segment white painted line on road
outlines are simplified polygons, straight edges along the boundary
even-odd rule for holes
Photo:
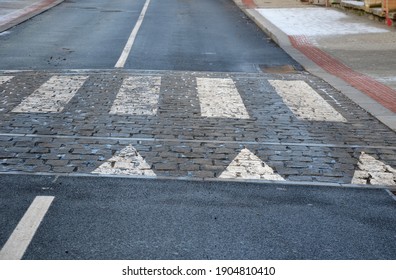
[[[15,76],[0,76],[0,85],[5,83],[13,78]]]
[[[125,79],[119,91],[110,111],[110,114],[123,115],[156,115],[158,107],[159,96],[161,83],[161,77],[147,76],[132,76]]]
[[[151,0],[146,0],[145,4],[143,8],[136,24],[132,31],[120,57],[115,66],[115,68],[123,68],[130,53],[138,32],[141,26]]]
[[[230,164],[225,171],[221,174],[219,178],[226,179],[260,179],[278,181],[284,181],[285,179],[280,175],[275,173],[275,171],[268,165],[255,155],[249,150],[245,148],[238,155]]]
[[[297,118],[305,120],[318,121],[343,122],[347,122],[347,120],[339,113],[324,99],[304,81],[295,81],[273,80],[269,80],[269,82],[275,89],[282,98],[284,102],[294,114]]]
[[[97,174],[108,175],[129,175],[148,176],[155,177],[156,175],[149,165],[132,145],[129,145],[118,153],[118,155],[114,156],[91,173]]]
[[[250,118],[246,108],[240,95],[232,79],[228,78],[197,78],[198,95],[200,103],[201,111],[202,116],[212,118],[225,118],[248,119]]]
[[[57,112],[61,112],[66,104],[69,102],[84,83],[88,76],[53,76],[45,83],[41,86],[29,96],[22,101],[17,107],[12,110],[12,112],[23,113],[40,113]]]
[[[362,152],[359,159],[358,166],[359,170],[355,170],[352,182],[352,184],[360,184],[381,185],[396,186],[396,169],[395,169],[381,161],[374,158],[374,157]]]
[[[0,260],[21,260],[26,250],[34,236],[38,228],[49,208],[54,199],[54,196],[37,196],[32,203],[10,237],[6,243],[3,247],[0,252]]]

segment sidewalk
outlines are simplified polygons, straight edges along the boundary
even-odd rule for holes
[[[392,129],[396,131],[396,29],[360,16],[333,8],[328,8],[311,5],[295,0],[234,0],[250,18],[254,20],[263,30],[287,52],[310,72],[322,78]]]
[[[63,0],[21,0],[17,1],[7,0],[0,0],[0,33],[24,21],[29,19],[34,16],[39,14],[63,2]]]

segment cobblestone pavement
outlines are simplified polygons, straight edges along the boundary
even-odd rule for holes
[[[323,81],[305,72],[295,72],[287,74],[252,73],[222,73],[112,70],[104,71],[69,71],[56,72],[38,71],[0,72],[0,173],[41,173],[109,175],[211,179],[216,178],[354,184],[396,185],[396,133],[385,126]]]

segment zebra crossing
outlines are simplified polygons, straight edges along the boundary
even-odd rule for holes
[[[2,122],[0,129],[0,172],[18,171],[29,172],[81,173],[103,176],[113,175],[120,176],[211,178],[230,180],[259,180],[285,182],[296,181],[373,185],[396,185],[396,160],[395,133],[376,122],[358,107],[350,111],[338,105],[347,101],[337,102],[338,95],[296,75],[241,76],[223,73],[213,75],[205,73],[172,74],[166,73],[129,73],[113,74],[72,73],[48,74],[40,76],[0,75],[0,95],[4,98],[0,104],[0,115]],[[364,124],[371,121],[370,127]]]
[[[196,93],[198,97],[201,117],[210,118],[223,118],[246,119],[251,118],[234,80],[229,77],[218,78],[196,77]],[[284,103],[297,118],[316,121],[347,122],[347,120],[324,99],[308,84],[304,81],[298,80],[267,80],[282,99]],[[161,77],[148,75],[129,76],[124,79],[109,110],[110,115],[129,115],[156,116],[161,98]],[[12,109],[12,113],[61,113],[65,107],[79,91],[90,76],[84,75],[54,75]],[[12,81],[13,76],[0,76],[0,85]]]

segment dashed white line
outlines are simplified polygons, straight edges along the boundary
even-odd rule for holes
[[[39,88],[26,98],[16,107],[11,112],[24,113],[50,113],[61,112],[66,104],[70,101],[80,88],[88,77],[89,76],[53,76],[45,83]]]
[[[147,0],[143,8],[136,24],[132,31],[128,40],[124,48],[122,53],[115,66],[115,68],[123,68],[130,53],[138,32],[141,26],[151,0]]]
[[[6,243],[3,247],[0,252],[0,260],[21,260],[26,250],[34,236],[38,228],[49,208],[54,199],[54,196],[37,196],[32,203]]]
[[[123,115],[156,115],[158,107],[159,96],[161,83],[161,77],[143,76],[134,76],[126,78],[123,83],[115,100],[110,111],[110,114]]]
[[[201,115],[205,117],[224,118],[249,119],[250,117],[239,93],[232,79],[228,78],[197,78],[198,95],[201,109]]]

